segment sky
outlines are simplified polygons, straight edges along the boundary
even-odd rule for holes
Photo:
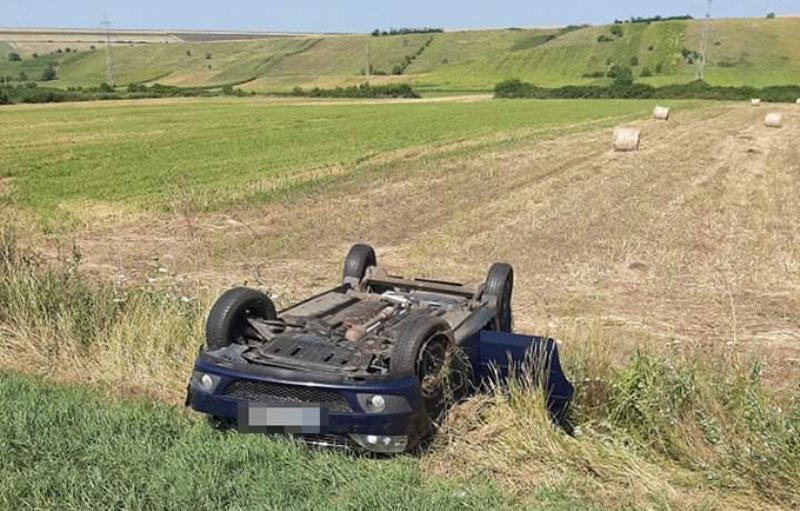
[[[633,16],[672,15],[690,14],[698,18],[705,16],[707,0],[572,0],[564,3],[539,0],[500,0],[473,2],[461,0],[405,0],[386,2],[371,0],[292,0],[288,1],[228,0],[199,1],[139,0],[117,1],[99,0],[42,1],[38,0],[0,0],[0,27],[41,27],[98,28],[105,15],[116,28],[238,30],[305,32],[369,32],[376,28],[407,27],[423,27],[462,28],[556,26],[585,23],[601,24]],[[800,0],[714,0],[713,17],[760,17],[771,11],[781,15],[800,15]]]

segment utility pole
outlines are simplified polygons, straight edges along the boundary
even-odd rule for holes
[[[110,32],[111,23],[105,16],[104,19],[101,23],[105,27],[106,49],[106,83],[113,88],[114,85],[114,68]]]
[[[701,37],[701,49],[695,79],[700,80],[704,79],[705,68],[707,63],[707,54],[710,35],[710,25],[712,6],[712,0],[708,0],[708,7],[704,25]]]

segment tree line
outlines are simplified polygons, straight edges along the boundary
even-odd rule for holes
[[[393,28],[386,30],[375,29],[371,34],[373,37],[401,35],[436,33],[444,33],[444,28],[433,28],[429,27],[413,28],[404,27],[402,28]]]
[[[766,102],[777,102],[794,103],[800,96],[800,86],[793,85],[758,88],[746,86],[714,86],[700,80],[684,84],[674,84],[657,87],[647,84],[627,82],[626,78],[606,86],[590,85],[565,86],[556,88],[544,88],[514,78],[497,84],[494,91],[495,98],[563,99],[692,99],[742,101],[757,97]]]

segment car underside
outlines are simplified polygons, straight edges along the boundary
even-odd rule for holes
[[[537,371],[545,371],[544,388],[553,394],[553,416],[562,423],[572,391],[559,366],[555,341],[512,334],[510,302],[514,271],[503,262],[493,265],[484,283],[467,284],[392,276],[378,264],[372,247],[356,244],[347,256],[341,285],[277,312],[268,296],[256,290],[236,287],[221,296],[208,316],[206,345],[200,352],[186,402],[199,411],[237,423],[241,430],[292,433],[308,439],[330,434],[343,435],[365,449],[380,452],[398,452],[412,448],[429,433],[448,405],[475,390],[494,365],[508,371],[509,365],[539,360]]]

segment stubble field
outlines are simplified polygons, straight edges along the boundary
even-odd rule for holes
[[[543,425],[527,390],[475,400],[455,410],[434,448],[419,459],[380,463],[380,471],[400,470],[389,495],[402,495],[403,484],[432,475],[444,485],[419,498],[459,508],[457,483],[480,492],[469,505],[542,505],[654,508],[783,508],[797,504],[800,344],[800,161],[800,109],[783,104],[784,129],[763,128],[765,110],[735,104],[678,103],[668,124],[646,119],[653,103],[630,101],[447,101],[412,104],[212,100],[7,108],[0,129],[0,200],[6,232],[0,295],[0,363],[5,370],[39,374],[63,382],[89,384],[115,396],[180,404],[185,377],[201,337],[203,313],[213,295],[225,286],[244,283],[270,291],[282,305],[336,282],[347,246],[361,240],[374,244],[383,263],[403,274],[479,281],[493,260],[512,262],[517,275],[514,303],[517,329],[559,336],[567,369],[578,387],[579,436],[572,440]],[[45,421],[19,414],[5,418],[6,437],[18,460],[37,442],[21,432],[66,427],[64,412],[54,406]],[[68,482],[53,475],[26,501],[32,480],[6,466],[5,502],[47,504]],[[301,456],[314,478],[320,463],[348,463],[346,458],[325,461],[257,437],[240,448],[269,457]],[[624,154],[610,152],[610,127],[624,122],[644,129],[641,152]],[[1,387],[23,407],[42,407],[19,377],[7,375]],[[207,431],[192,418],[179,417],[170,437],[204,443]],[[69,495],[74,508],[84,499],[114,505],[98,474],[97,489]],[[250,506],[229,496],[208,496],[207,505]],[[291,505],[312,507],[327,500],[324,489]],[[360,490],[338,504],[344,508],[371,502]],[[69,459],[56,456],[38,467],[52,475]],[[120,411],[91,401],[111,424]],[[94,452],[103,466],[114,466],[112,449]],[[223,467],[202,477],[219,477],[236,463],[216,460]],[[95,398],[69,394],[78,409]],[[166,498],[165,485],[152,482],[155,498]],[[131,498],[129,507],[144,508],[153,502]],[[181,498],[191,499],[188,482],[180,481]]]

